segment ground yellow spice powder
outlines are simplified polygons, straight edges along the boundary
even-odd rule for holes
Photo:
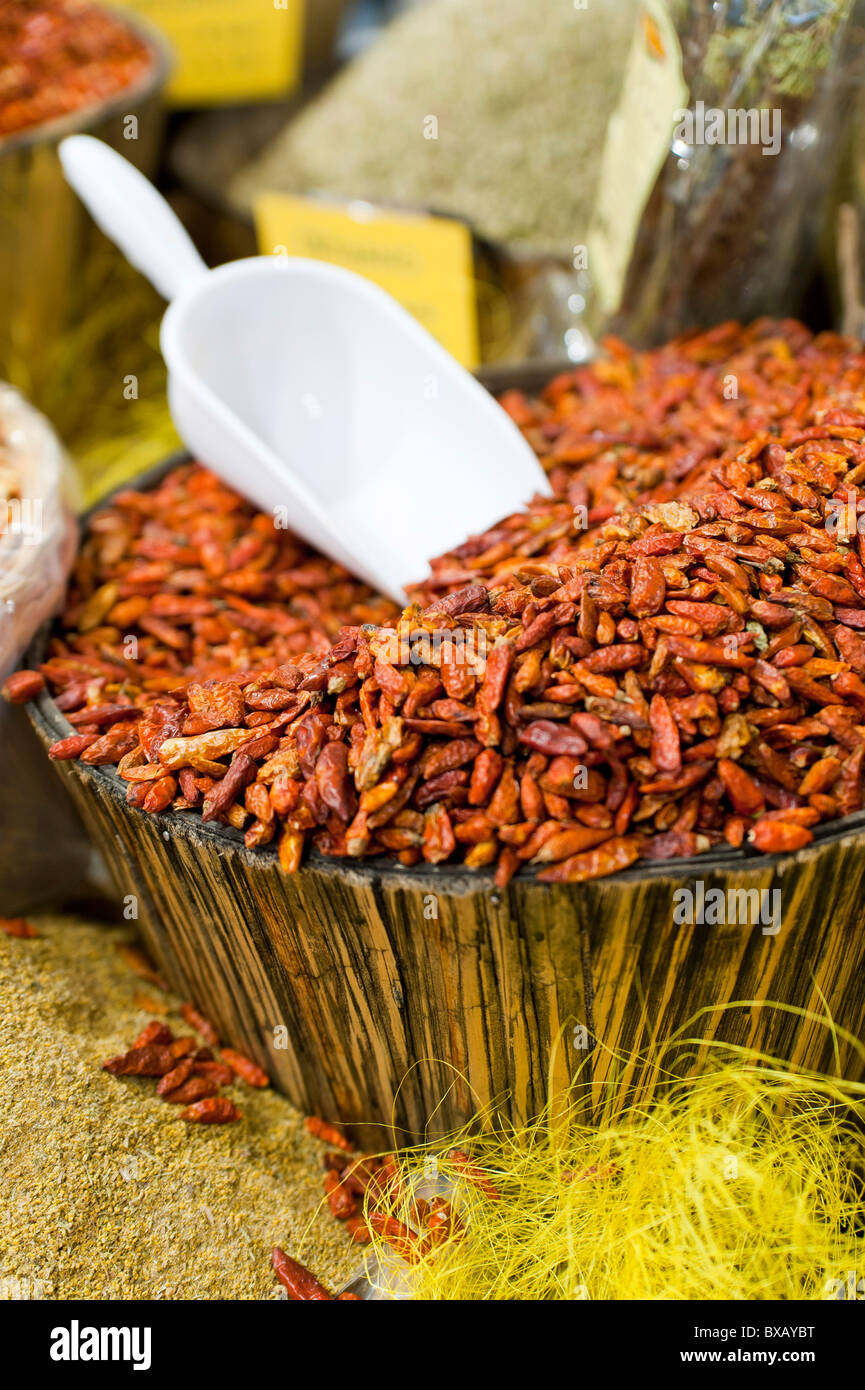
[[[40,936],[32,940],[0,938],[0,1298],[99,1299],[284,1299],[270,1266],[271,1247],[277,1243],[304,1262],[329,1287],[337,1289],[361,1262],[343,1227],[321,1211],[321,1146],[304,1131],[302,1117],[275,1091],[256,1091],[241,1083],[223,1090],[244,1113],[241,1122],[224,1126],[190,1126],[179,1119],[180,1109],[157,1098],[155,1080],[113,1076],[100,1070],[102,1061],[127,1049],[150,1016],[133,1003],[136,992],[159,993],[133,975],[115,948],[133,938],[132,931],[67,918],[33,917]],[[180,1001],[168,994],[166,1020],[177,1034],[191,1031],[176,1011]]]

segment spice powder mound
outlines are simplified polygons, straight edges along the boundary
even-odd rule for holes
[[[320,1220],[322,1146],[306,1129],[302,1116],[279,1094],[238,1083],[228,1089],[244,1113],[242,1123],[223,1126],[189,1125],[180,1117],[181,1106],[166,1104],[148,1078],[112,1076],[100,1068],[105,1056],[123,1049],[151,1016],[141,1010],[140,981],[114,946],[127,942],[129,931],[68,918],[39,917],[37,940],[0,940],[0,1086],[4,1119],[0,1150],[4,1179],[0,1200],[0,1298],[101,1299],[249,1299],[282,1297],[268,1264],[271,1247],[285,1242],[337,1289],[357,1268],[358,1252],[337,1224]],[[179,999],[159,993],[166,1023],[184,1032]]]
[[[601,359],[555,379],[536,401],[512,391],[501,402],[535,448],[554,491],[433,563],[403,614],[256,512],[202,468],[175,468],[152,491],[119,493],[90,523],[63,620],[40,671],[72,726],[51,755],[116,768],[130,804],[152,814],[172,808],[233,826],[253,849],[274,842],[285,871],[297,869],[307,842],[329,856],[390,855],[403,865],[457,861],[474,870],[493,865],[499,886],[523,866],[538,866],[543,880],[584,881],[651,859],[694,855],[723,843],[766,851],[796,850],[811,841],[813,825],[861,810],[865,723],[865,492],[865,353],[858,343],[789,322],[759,321],[746,328],[730,323],[639,354],[610,339]]]

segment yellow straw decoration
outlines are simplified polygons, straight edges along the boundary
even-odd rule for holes
[[[865,1085],[797,1069],[758,1053],[695,1039],[678,1040],[676,1064],[669,1047],[650,1064],[665,1077],[649,1102],[624,1098],[614,1083],[600,1100],[577,1082],[567,1105],[553,1104],[533,1126],[507,1128],[488,1116],[461,1133],[401,1152],[401,1193],[376,1207],[420,1231],[412,1193],[423,1178],[445,1180],[466,1228],[409,1266],[376,1234],[366,1263],[370,1279],[406,1298],[451,1300],[688,1300],[785,1300],[851,1297],[854,1273],[865,1274],[863,1207]],[[463,1149],[482,1178],[467,1178],[448,1152]],[[702,1059],[696,1075],[675,1076],[676,1068],[698,1049]],[[497,1200],[483,1192],[484,1180],[499,1194]]]

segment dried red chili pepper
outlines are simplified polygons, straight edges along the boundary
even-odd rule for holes
[[[257,772],[257,767],[253,759],[243,752],[236,752],[227,771],[205,799],[201,819],[206,822],[227,811],[240,792],[254,780]]]
[[[77,734],[55,741],[49,748],[49,758],[58,761],[70,760],[78,758],[97,741],[98,734]]]
[[[103,1069],[115,1075],[162,1077],[172,1070],[176,1062],[169,1048],[161,1045],[150,1044],[145,1046],[134,1047],[125,1053],[109,1059],[101,1065]]]
[[[147,1024],[132,1044],[133,1048],[143,1047],[151,1044],[162,1045],[169,1044],[174,1041],[174,1034],[168,1025],[158,1020],[153,1020]]]
[[[187,1055],[178,1062],[171,1070],[161,1077],[157,1085],[157,1095],[166,1096],[179,1087],[190,1077],[196,1064],[193,1056]]]
[[[161,1016],[166,1014],[169,1010],[167,1001],[159,1000],[150,995],[137,990],[133,996],[133,1003],[136,1008],[148,1013]]]
[[[331,1214],[338,1220],[347,1220],[357,1213],[359,1203],[357,1195],[353,1193],[349,1186],[343,1183],[339,1175],[332,1171],[325,1174],[324,1186]]]
[[[39,671],[23,670],[10,675],[6,680],[2,689],[3,696],[9,702],[22,704],[34,700],[45,688],[45,679]]]
[[[39,934],[34,926],[26,919],[22,917],[14,918],[0,917],[0,932],[10,937],[25,939],[37,938]]]
[[[145,812],[153,814],[166,810],[171,804],[177,791],[177,783],[175,778],[171,776],[163,776],[150,783],[143,798],[142,807]]]
[[[315,1116],[307,1116],[304,1121],[305,1128],[309,1133],[323,1142],[338,1148],[349,1154],[353,1153],[355,1149],[354,1143],[344,1135],[333,1125]]]
[[[207,1098],[216,1097],[218,1089],[218,1084],[214,1079],[202,1075],[194,1074],[181,1081],[175,1086],[162,1093],[165,1100],[171,1104],[181,1104],[187,1106],[200,1103]]]
[[[633,864],[641,855],[641,840],[639,836],[611,838],[597,848],[571,857],[549,869],[544,870],[539,876],[541,880],[549,882],[583,882],[598,877],[602,877]]]
[[[650,753],[652,761],[659,772],[676,775],[681,769],[681,752],[678,726],[667,701],[662,694],[654,694],[649,709],[649,720],[652,733],[652,739]]]
[[[272,1253],[272,1264],[277,1277],[286,1289],[291,1301],[331,1301],[332,1296],[322,1284],[302,1265],[290,1257],[280,1247],[274,1247]]]
[[[396,1218],[381,1212],[373,1210],[368,1213],[367,1223],[370,1230],[380,1235],[403,1260],[410,1264],[415,1264],[430,1254],[433,1248],[432,1242],[426,1237],[422,1237]]]
[[[451,1162],[459,1177],[463,1178],[490,1200],[496,1201],[500,1200],[501,1194],[485,1173],[474,1164],[463,1149],[453,1149],[449,1156]]]
[[[213,1046],[219,1046],[219,1036],[213,1024],[191,1003],[183,1003],[180,1008],[180,1014],[188,1025],[193,1028]]]
[[[117,949],[124,962],[140,977],[163,990],[167,990],[167,984],[159,974],[149,956],[142,947],[131,944],[120,944]]]
[[[428,1238],[433,1246],[441,1244],[450,1239],[463,1239],[466,1233],[466,1228],[454,1211],[450,1202],[441,1197],[434,1197],[431,1202],[429,1211],[425,1219],[425,1224]]]
[[[180,1118],[189,1123],[220,1124],[235,1122],[241,1118],[241,1113],[227,1097],[213,1096],[198,1101],[186,1107],[180,1114]]]
[[[351,1236],[352,1240],[355,1244],[368,1245],[373,1237],[369,1227],[366,1222],[362,1217],[352,1216],[347,1219],[346,1223],[346,1227]]]
[[[764,818],[756,822],[747,837],[756,848],[768,852],[787,852],[802,848],[813,840],[813,836],[810,830],[801,826],[781,821]]]
[[[266,1072],[250,1059],[235,1050],[223,1047],[220,1053],[222,1059],[227,1065],[230,1070],[250,1085],[257,1088],[267,1088],[270,1084],[270,1080]]]
[[[193,1074],[206,1077],[215,1082],[218,1087],[225,1086],[232,1084],[235,1078],[231,1068],[214,1060],[200,1058],[197,1054],[193,1059],[193,1064],[192,1068]]]

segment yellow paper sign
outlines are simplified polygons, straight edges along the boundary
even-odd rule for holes
[[[126,5],[163,32],[174,48],[177,65],[167,93],[175,105],[211,105],[220,103],[282,97],[300,83],[305,0],[222,0],[126,0]]]
[[[460,363],[470,368],[479,364],[478,333],[471,232],[467,226],[453,219],[385,210],[363,203],[336,205],[308,198],[263,193],[254,209],[261,253],[307,257],[336,264],[362,275],[392,294]]]

